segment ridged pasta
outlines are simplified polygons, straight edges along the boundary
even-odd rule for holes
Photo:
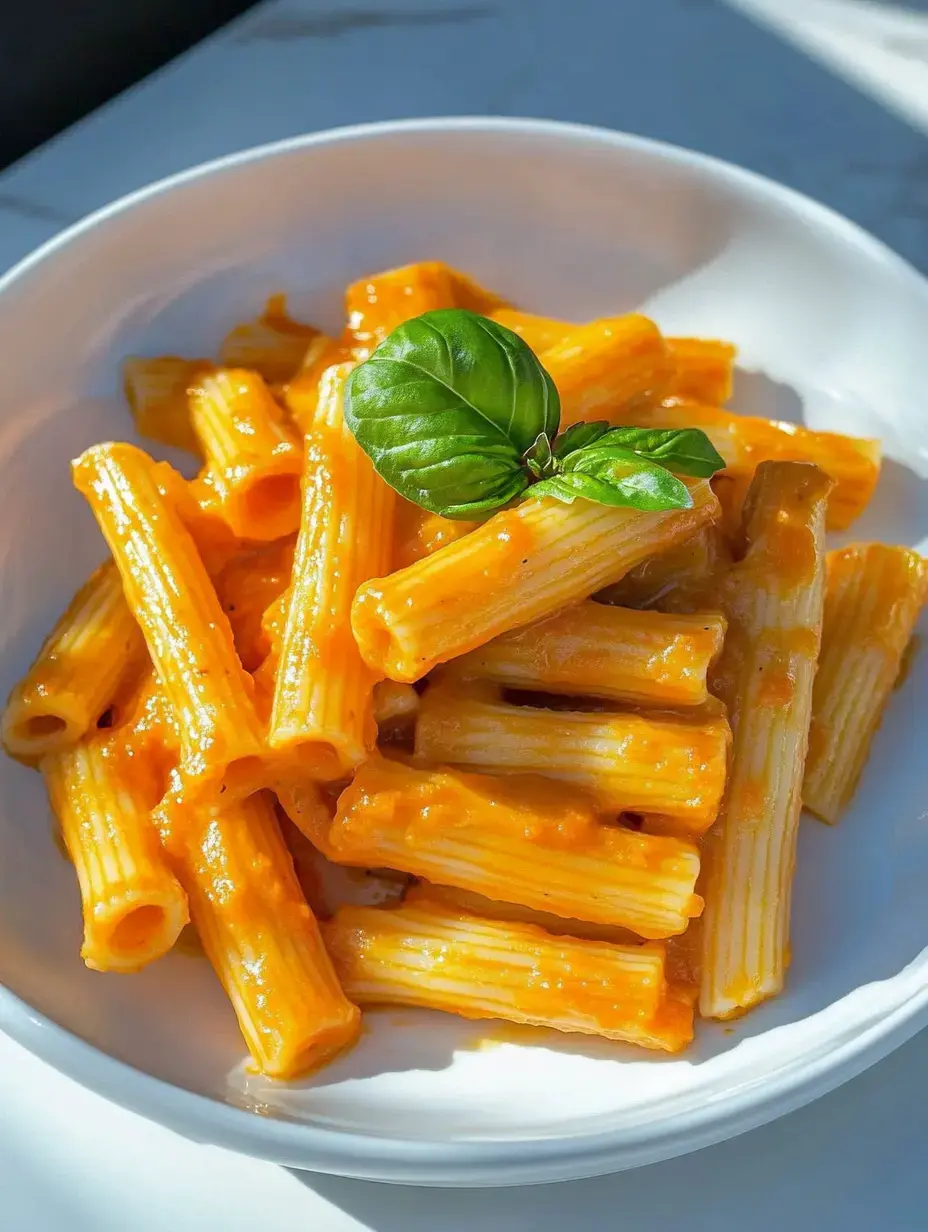
[[[503,301],[442,262],[429,261],[416,263],[379,273],[351,284],[346,291],[346,313],[355,359],[363,359],[399,325],[426,312],[444,308],[458,307],[485,314],[502,305]]]
[[[694,888],[699,869],[699,855],[693,844],[673,838],[642,835],[619,826],[600,824],[592,797],[536,775],[512,778],[470,774],[444,767],[421,767],[377,756],[365,764],[339,798],[335,817],[323,839],[323,852],[335,862],[367,867],[387,866],[422,877],[566,917],[626,927],[646,937],[659,938],[681,933],[702,907]],[[324,831],[324,825],[314,813],[313,824]]]
[[[667,343],[674,370],[667,392],[672,396],[714,406],[722,406],[732,397],[736,348],[728,342],[700,338],[668,337]]]
[[[371,698],[376,675],[363,661],[351,633],[350,612],[356,589],[369,578],[389,570],[393,541],[394,493],[379,476],[343,421],[342,398],[350,364],[327,371],[313,428],[306,440],[303,515],[294,560],[267,744],[279,753],[299,751],[300,762],[307,772],[324,779],[337,778],[363,761],[377,739]]]
[[[200,456],[200,445],[191,424],[187,393],[206,374],[213,370],[212,361],[205,359],[185,359],[173,356],[147,358],[133,357],[125,360],[123,366],[124,390],[138,433],[147,438]]]
[[[746,503],[744,527],[745,555],[732,569],[723,590],[730,629],[716,675],[716,688],[728,707],[734,736],[728,787],[719,819],[703,847],[707,867],[700,1008],[704,1017],[727,1018],[782,990],[788,960],[790,900],[815,671],[820,647],[824,593],[824,540],[826,507],[831,481],[815,466],[777,461],[760,465]]]
[[[300,480],[303,464],[302,451],[265,383],[258,374],[244,369],[223,369],[204,377],[190,393],[191,421],[226,521],[239,538],[254,540],[273,540],[296,531],[300,517]]]
[[[309,346],[320,334],[313,326],[296,321],[287,313],[286,296],[276,293],[268,299],[263,312],[257,319],[236,325],[225,337],[220,348],[221,364],[227,368],[247,368],[255,371],[270,385],[286,382],[300,369]]]
[[[143,636],[124,596],[119,571],[110,560],[98,568],[79,591],[44,642],[25,677],[12,690],[2,717],[2,742],[9,755],[30,763],[50,752],[73,745],[90,730],[114,698],[122,682],[140,672],[147,658]]]
[[[804,805],[822,819],[834,824],[852,797],[866,761],[871,742],[900,671],[903,656],[928,591],[928,561],[910,549],[869,542],[844,548],[828,554],[822,645],[813,693],[809,749],[802,792]]]
[[[650,514],[578,500],[569,505],[553,499],[526,499],[519,506],[496,514],[473,532],[431,556],[385,578],[373,580],[360,587],[352,608],[351,625],[362,654],[374,670],[399,681],[413,682],[437,665],[474,649],[498,635],[541,618],[600,589],[649,556],[680,543],[717,517],[718,504],[706,481],[691,484],[692,508]]]
[[[378,725],[387,724],[399,719],[413,718],[417,715],[420,704],[419,694],[411,685],[386,680],[376,683],[373,692],[373,706],[374,718]]]
[[[707,699],[707,670],[721,650],[726,624],[723,616],[710,614],[681,616],[649,613],[587,601],[568,608],[533,625],[505,633],[454,662],[452,670],[459,675],[480,678],[512,688],[581,695],[641,704],[698,705]]]
[[[421,880],[413,883],[406,891],[402,900],[405,905],[414,906],[424,903],[435,903],[451,910],[499,921],[534,924],[553,936],[571,936],[581,939],[628,945],[642,944],[642,938],[629,929],[618,926],[559,916],[549,910],[527,907],[522,904],[491,898],[472,890]]]
[[[454,520],[435,514],[398,496],[396,504],[394,547],[392,562],[392,571],[404,568],[428,556],[469,533],[480,525],[479,521]]]
[[[265,613],[283,594],[290,583],[296,540],[296,536],[292,535],[268,543],[246,548],[231,560],[216,577],[215,586],[222,608],[229,620],[238,654],[246,670],[253,671],[265,660],[271,649],[271,643],[263,624]]]
[[[830,530],[845,530],[868,505],[880,474],[881,450],[879,441],[814,430],[799,425],[734,414],[717,408],[686,401],[636,408],[633,415],[622,412],[608,417],[615,422],[633,423],[637,426],[672,429],[687,427],[703,430],[726,463],[726,476],[751,476],[760,462],[767,460],[804,462],[817,465],[835,481],[828,505],[827,525]]]
[[[599,592],[596,598],[602,602],[630,608],[685,614],[703,611],[718,611],[718,591],[720,579],[731,564],[732,556],[728,539],[717,523],[705,527],[683,542],[645,560],[628,572],[622,579]]]
[[[74,484],[87,499],[119,568],[126,600],[142,630],[153,665],[163,685],[181,734],[181,771],[190,803],[210,802],[226,791],[229,799],[249,793],[262,783],[265,753],[261,729],[252,699],[253,687],[236,654],[230,626],[192,540],[175,509],[159,495],[152,473],[154,464],[144,452],[128,444],[108,444],[91,447],[73,463]]]
[[[273,1077],[292,1078],[321,1065],[356,1040],[360,1027],[359,1010],[345,998],[324,946],[317,923],[297,881],[291,856],[282,839],[269,795],[260,792],[234,805],[185,814],[181,823],[165,831],[164,839],[189,898],[191,917],[207,955],[232,1004],[248,1047],[260,1070]]]
[[[477,892],[420,880],[407,888],[402,899],[404,905],[413,906],[432,902],[451,910],[474,915],[491,920],[533,924],[554,936],[563,936],[622,945],[642,944],[641,938],[630,930],[617,926],[558,916],[550,911],[530,908],[520,904],[489,898]],[[692,939],[699,925],[693,922],[685,933],[666,939],[666,976],[671,985],[667,995],[687,998],[692,1004],[698,992],[698,979],[694,979],[692,956]]]
[[[342,908],[322,930],[345,989],[361,1004],[404,1004],[440,1009],[473,1019],[492,1018],[599,1036],[672,1052],[682,1049],[692,1036],[692,1007],[679,1006],[668,997],[663,971],[663,952],[660,946],[628,947],[550,936],[534,925],[494,922],[424,902],[414,907],[374,908]]]
[[[150,806],[139,788],[138,771],[127,759],[118,737],[105,732],[43,758],[40,766],[61,831],[78,876],[82,902],[84,931],[81,956],[88,967],[98,971],[136,971],[170,950],[188,920],[187,898],[163,851],[149,813]]]
[[[561,430],[579,421],[607,418],[664,395],[673,376],[674,367],[665,341],[656,325],[646,317],[630,314],[576,326],[556,344],[542,352],[539,358],[555,383],[561,402]]]
[[[492,312],[491,318],[520,336],[537,355],[557,345],[578,326],[572,323],[507,307],[502,307]]]
[[[727,722],[722,715],[689,717],[646,713],[593,713],[514,705],[484,693],[458,690],[451,681],[428,689],[422,699],[416,727],[416,757],[493,773],[542,774],[576,784],[594,794],[602,807],[614,812],[655,813],[679,817],[682,832],[701,833],[715,821],[724,789],[730,736]]]

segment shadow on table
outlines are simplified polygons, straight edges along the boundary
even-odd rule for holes
[[[749,1225],[752,1232],[843,1228],[843,1232],[912,1232],[921,1225],[928,1184],[917,1145],[928,1137],[928,1037],[922,1035],[840,1092],[831,1093],[810,1107],[738,1139],[684,1157],[613,1176],[548,1186],[428,1191],[414,1187],[377,1184],[290,1170],[292,1177],[373,1232],[539,1232],[565,1228],[581,1232],[610,1232],[614,1229],[660,1232],[685,1224],[688,1232],[721,1232]]]

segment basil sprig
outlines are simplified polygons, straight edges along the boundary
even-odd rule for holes
[[[560,402],[554,383],[530,348],[516,334],[493,321],[461,308],[432,311],[402,324],[348,378],[345,397],[345,423],[386,482],[408,500],[447,518],[470,519],[490,512],[525,494],[554,497],[569,504],[578,497],[604,504],[654,510],[690,507],[692,500],[687,487],[672,472],[708,478],[725,464],[702,431],[612,427],[607,422],[576,423],[559,436]]]

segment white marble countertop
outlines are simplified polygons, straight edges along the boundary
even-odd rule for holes
[[[457,113],[540,115],[630,129],[729,158],[800,188],[861,222],[923,269],[928,269],[928,3],[843,0],[572,0],[457,0],[277,0],[260,7],[0,176],[0,272],[71,221],[153,179],[236,149],[300,132],[373,119]],[[192,1143],[103,1102],[0,1037],[0,1226],[11,1231],[173,1232],[308,1227],[396,1232],[630,1227],[655,1232],[685,1223],[690,1232],[733,1228],[905,1232],[925,1227],[928,1180],[921,1149],[928,1133],[928,1032],[838,1092],[769,1127],[686,1158],[610,1178],[545,1188],[451,1192],[380,1186],[296,1173]]]

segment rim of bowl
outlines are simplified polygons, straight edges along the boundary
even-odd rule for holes
[[[546,1138],[437,1143],[266,1117],[164,1081],[110,1055],[53,1021],[0,984],[0,1029],[39,1058],[105,1098],[162,1123],[191,1138],[284,1164],[349,1177],[422,1185],[506,1185],[577,1179],[644,1165],[699,1149],[759,1126],[818,1098],[889,1054],[928,1023],[928,947],[898,976],[897,996],[879,1014],[864,1015],[857,1032],[842,1031],[833,1046],[819,1047],[766,1073],[762,1090],[755,1081],[731,1088],[725,1095],[648,1124]],[[903,277],[928,300],[928,281],[892,249],[837,212],[777,182],[714,157],[655,140],[595,126],[540,119],[464,116],[389,121],[341,127],[282,139],[211,160],[142,187],[97,210],[44,243],[0,277],[0,295],[59,250],[116,215],[185,184],[247,164],[317,146],[369,140],[403,133],[456,132],[541,136],[569,143],[586,142],[616,149],[632,149],[715,177],[830,231],[850,247]]]

